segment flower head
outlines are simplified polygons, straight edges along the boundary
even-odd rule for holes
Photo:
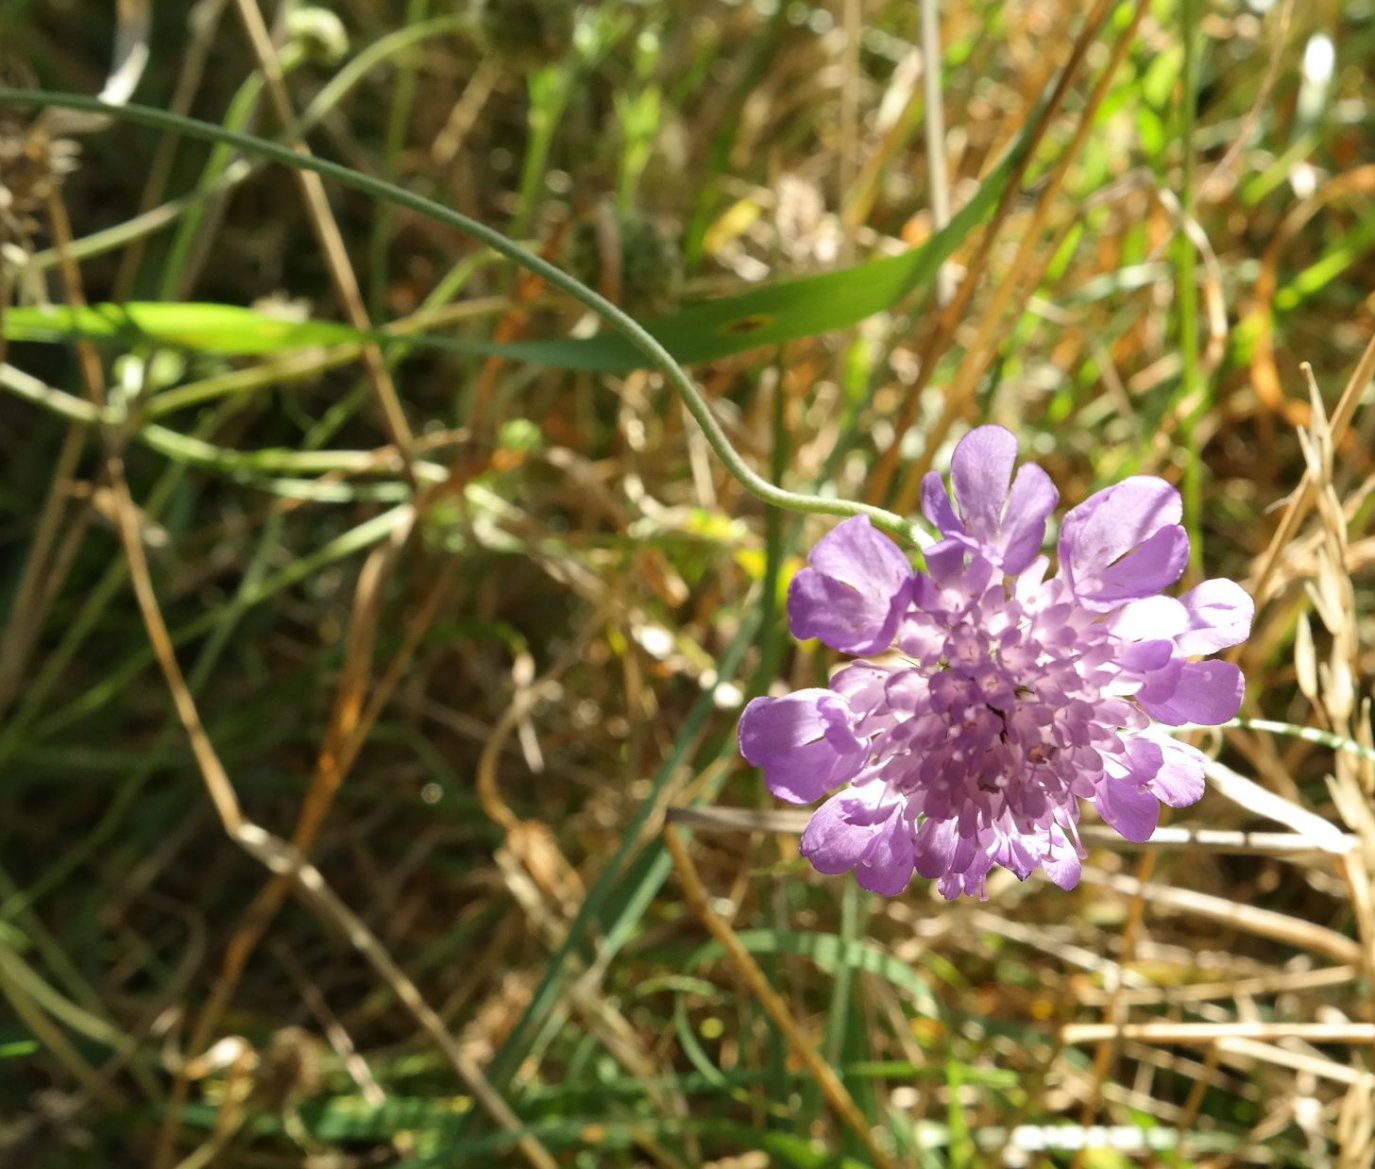
[[[802,837],[802,851],[823,874],[854,870],[861,886],[889,896],[903,891],[915,873],[938,881],[943,896],[984,895],[986,876],[996,863],[1024,879],[1039,868],[1064,889],[1077,884],[1084,852],[1077,830],[1083,800],[1127,840],[1149,839],[1163,803],[1178,808],[1202,796],[1204,756],[1160,729],[1185,723],[1220,724],[1237,714],[1244,689],[1241,672],[1231,663],[1193,659],[1240,642],[1249,634],[1254,603],[1235,582],[1213,579],[1176,598],[1162,594],[1184,573],[1189,549],[1178,492],[1160,478],[1138,475],[1099,492],[1067,513],[1061,525],[1055,576],[1041,550],[1058,494],[1043,469],[1028,463],[1015,472],[1016,440],[1005,429],[986,425],[967,434],[953,453],[950,495],[938,474],[924,481],[923,511],[942,538],[926,552],[926,571],[916,573],[896,545],[861,516],[842,522],[818,543],[790,589],[791,631],[847,653],[880,656],[852,662],[832,677],[831,686],[751,701],[740,720],[740,748],[779,798],[800,804],[830,797],[816,810]]]

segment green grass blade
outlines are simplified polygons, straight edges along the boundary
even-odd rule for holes
[[[140,342],[195,351],[233,356],[258,356],[311,347],[332,346],[364,339],[362,334],[346,325],[320,321],[288,321],[246,308],[220,304],[143,302],[120,305],[29,307],[12,308],[3,318],[4,336],[11,341],[66,342],[76,338],[99,341],[116,341],[127,346]]]
[[[819,933],[797,933],[760,929],[739,932],[737,936],[742,946],[751,954],[789,954],[807,958],[825,973],[834,976],[843,968],[871,973],[886,980],[903,993],[918,1011],[927,1017],[939,1018],[940,1007],[932,991],[923,978],[907,964],[870,943],[847,940],[839,935]],[[722,957],[724,952],[719,943],[711,942],[700,948],[686,964],[685,969],[693,970],[704,962]]]

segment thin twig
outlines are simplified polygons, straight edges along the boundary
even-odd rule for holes
[[[238,843],[268,869],[291,879],[293,890],[343,933],[353,946],[366,958],[435,1045],[443,1052],[480,1104],[507,1132],[522,1132],[521,1121],[459,1045],[436,1012],[427,1003],[416,986],[393,959],[366,924],[328,887],[319,871],[288,843],[272,836],[255,825],[247,825],[238,835]],[[557,1164],[536,1138],[524,1132],[516,1142],[522,1153],[535,1169],[557,1169]]]
[[[181,68],[169,108],[183,114],[190,110],[204,74],[205,63],[216,40],[216,32],[228,0],[199,0],[187,10],[190,39],[181,56]],[[169,136],[160,140],[157,151],[150,166],[139,205],[139,214],[151,213],[161,200],[172,172],[177,140]],[[115,281],[112,299],[119,303],[127,300],[142,263],[146,248],[146,237],[141,236],[134,239],[131,246],[122,258]]]
[[[1060,1029],[1061,1040],[1067,1045],[1098,1043],[1108,1039],[1131,1040],[1150,1043],[1186,1045],[1212,1043],[1222,1039],[1245,1039],[1267,1041],[1288,1039],[1317,1043],[1375,1045],[1375,1024],[1357,1023],[1301,1023],[1284,1021],[1272,1023],[1263,1022],[1193,1023],[1155,1022],[1122,1025],[1106,1024],[1068,1024]]]
[[[1084,872],[1085,879],[1107,886],[1129,897],[1142,898],[1163,909],[1198,916],[1244,932],[1267,938],[1314,953],[1321,954],[1342,964],[1359,965],[1363,960],[1363,948],[1359,943],[1336,931],[1299,918],[1210,894],[1153,883],[1148,880],[1086,868]]]
[[[293,831],[292,846],[305,857],[310,851],[362,742],[356,735],[370,668],[382,585],[414,526],[413,509],[368,556],[356,587],[345,664],[331,722]],[[277,875],[260,891],[245,914],[245,920],[231,939],[210,999],[201,1010],[192,1033],[191,1047],[198,1051],[209,1044],[231,1002],[251,958],[291,890],[290,879]],[[184,1076],[177,1078],[168,1115],[178,1112],[185,1093]],[[434,615],[434,607],[424,606],[425,629]],[[404,659],[408,661],[416,646],[412,643]]]
[[[371,332],[372,326],[355,273],[319,175],[298,166],[292,170],[302,190],[309,217],[351,324],[357,329]],[[291,127],[297,119],[286,87],[281,63],[255,0],[237,0],[238,10],[262,70],[270,97],[283,127]],[[412,459],[413,436],[384,355],[376,344],[364,344],[362,354],[391,439],[403,456],[409,478],[414,482]],[[293,148],[305,158],[312,152],[304,139],[298,139]]]
[[[245,820],[231,782],[206,733],[176,658],[153,588],[137,525],[137,514],[117,457],[110,460],[120,535],[140,611],[179,716],[220,819],[231,839],[275,874],[288,876],[299,894],[336,926],[374,967],[432,1041],[443,1052],[485,1110],[508,1131],[520,1132],[522,1123],[473,1063],[465,1056],[436,1013],[364,923],[326,885],[321,875],[296,848]],[[555,1162],[539,1142],[526,1133],[517,1142],[528,1161],[539,1169],[555,1169]]]
[[[1319,844],[1308,834],[1180,827],[1159,827],[1148,841],[1128,841],[1107,826],[1087,825],[1080,827],[1079,834],[1086,844],[1128,851],[1185,849],[1221,853],[1296,856],[1342,854],[1359,846],[1359,839],[1353,834],[1336,833]],[[667,810],[667,821],[700,831],[801,834],[813,814],[805,811],[719,807],[674,807]]]
[[[943,60],[939,0],[921,0],[921,33],[923,88],[925,102],[924,121],[932,228],[937,232],[947,225],[951,216],[943,90]],[[954,294],[954,277],[949,265],[942,264],[936,280],[936,304],[944,309]]]

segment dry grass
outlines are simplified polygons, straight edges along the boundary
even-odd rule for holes
[[[87,126],[0,105],[0,317],[42,301],[217,301],[380,327],[359,342],[237,357],[143,342],[0,346],[0,599],[0,993],[0,1165],[285,1165],[854,1166],[1375,1166],[1375,754],[1371,718],[1372,337],[1369,125],[1375,29],[1362,13],[1214,5],[1182,5],[991,3],[944,6],[940,91],[924,82],[922,4],[863,0],[822,5],[610,0],[585,8],[578,48],[545,69],[485,56],[465,18],[427,0],[343,1],[309,28],[251,0],[156,7],[139,101],[269,136],[425,193],[563,258],[577,232],[593,240],[606,292],[644,288],[621,210],[676,229],[692,300],[900,252],[933,236],[1018,138],[1035,143],[996,206],[921,293],[855,326],[694,367],[719,422],[745,458],[776,482],[904,508],[967,425],[1009,424],[1072,501],[1137,470],[1180,484],[1202,574],[1241,578],[1259,602],[1242,723],[1208,736],[1210,793],[1139,850],[1098,834],[1083,884],[1071,894],[1000,872],[985,903],[944,904],[922,884],[887,902],[806,869],[794,832],[733,748],[739,704],[774,685],[813,685],[829,662],[785,636],[777,588],[826,523],[768,513],[731,481],[656,373],[571,373],[443,347],[434,339],[523,341],[587,329],[577,309],[424,217],[119,123]],[[23,0],[0,16],[1,78],[90,93],[131,65],[144,5],[66,9]],[[1327,85],[1312,72],[1320,34],[1337,46]],[[932,99],[946,125],[942,165],[931,166]]]

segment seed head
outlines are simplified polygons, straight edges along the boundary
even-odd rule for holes
[[[492,52],[517,68],[530,69],[554,62],[569,51],[572,44],[575,24],[576,0],[480,0],[479,25],[484,42]]]
[[[565,265],[575,277],[634,314],[651,316],[670,312],[676,307],[682,279],[682,260],[678,249],[667,233],[654,221],[634,211],[626,212],[605,207],[594,216],[580,219],[571,227],[565,247]]]
[[[69,139],[52,137],[44,131],[41,121],[19,110],[0,109],[0,242],[11,240],[26,243],[39,226],[35,218],[77,163],[79,147]],[[21,88],[34,88],[36,83],[31,70],[22,59],[12,54],[0,54],[0,83]]]

